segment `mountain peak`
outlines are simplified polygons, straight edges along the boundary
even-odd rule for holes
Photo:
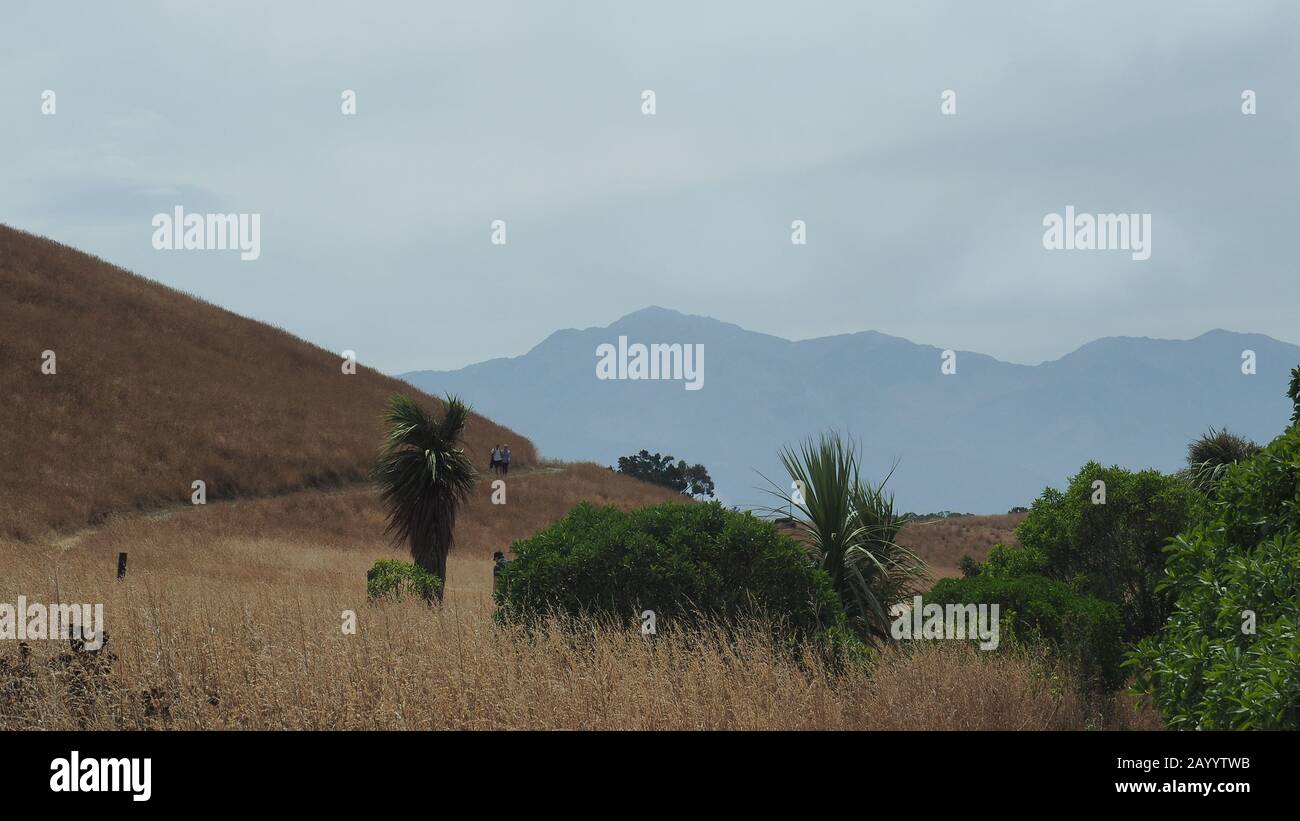
[[[1206,339],[1232,339],[1248,337],[1256,337],[1262,335],[1253,333],[1234,331],[1221,328],[1214,328],[1203,333],[1196,337],[1192,341]]]
[[[625,315],[614,322],[620,322],[632,319],[649,319],[678,318],[686,318],[688,315],[674,309],[670,309],[655,305],[651,305]]]

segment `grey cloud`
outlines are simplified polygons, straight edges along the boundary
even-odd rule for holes
[[[670,304],[794,339],[869,328],[1027,363],[1054,358],[1092,338],[1116,334],[1191,337],[1216,326],[1292,339],[1300,282],[1293,274],[1290,222],[1297,210],[1300,54],[1291,42],[1300,11],[1285,3],[1116,3],[1073,7],[1032,3],[616,4],[232,3],[210,8],[147,2],[111,8],[27,6],[6,12],[14,41],[0,58],[0,216],[332,347],[348,346],[385,371],[450,367],[525,351],[558,327],[602,325],[645,304]],[[187,208],[262,212],[264,257],[254,265],[152,251],[141,238],[174,191]],[[1142,210],[1154,214],[1155,254],[1148,263],[1042,251],[1040,219],[1068,204],[1092,211]],[[59,91],[59,115],[41,117],[38,96],[45,87]],[[1259,93],[1259,115],[1242,117],[1237,97],[1244,87]],[[359,115],[343,118],[337,107],[344,87],[359,94]],[[789,246],[790,220],[808,221],[810,245]],[[658,115],[639,115],[639,94],[646,87],[658,92]],[[510,245],[490,246],[488,223],[508,221]],[[958,116],[939,116],[939,93],[958,90]]]

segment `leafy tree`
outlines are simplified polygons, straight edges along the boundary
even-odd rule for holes
[[[1289,385],[1288,395],[1293,403],[1293,412],[1291,418],[1291,423],[1294,424],[1300,423],[1300,366],[1296,366],[1291,371],[1291,379]]]
[[[892,496],[883,490],[889,476],[877,486],[862,480],[855,446],[832,432],[802,442],[797,449],[784,449],[778,454],[791,480],[791,490],[771,482],[780,505],[770,511],[779,515],[790,509],[800,538],[829,577],[857,631],[866,639],[885,640],[889,635],[889,607],[915,594],[927,576],[926,565],[916,554],[895,542],[903,520],[895,513]]]
[[[395,395],[390,398],[385,416],[388,436],[378,459],[374,474],[387,515],[387,532],[396,542],[406,541],[415,564],[445,583],[447,556],[453,542],[453,533],[458,510],[473,488],[475,476],[471,462],[459,445],[471,410],[461,400],[449,395],[445,400],[443,418],[439,421],[406,395]],[[442,589],[440,584],[432,593],[441,602]]]
[[[671,488],[686,496],[714,496],[715,484],[702,464],[690,465],[684,460],[673,461],[673,455],[651,454],[643,448],[638,454],[619,458],[617,471],[641,480]]]
[[[680,491],[685,495],[714,497],[715,484],[702,464],[687,466],[684,461],[679,461],[677,468],[682,474],[686,486]]]
[[[1227,467],[1215,500],[1203,517],[1170,545],[1167,579],[1161,589],[1175,601],[1171,615],[1161,632],[1141,642],[1127,662],[1138,672],[1136,690],[1150,695],[1172,729],[1300,729],[1300,425],[1293,425],[1257,455]]]
[[[552,526],[511,546],[515,557],[502,572],[496,595],[499,619],[528,623],[551,614],[609,617],[633,627],[646,609],[655,612],[658,626],[673,622],[691,624],[702,618],[728,621],[761,614],[780,622],[796,637],[804,638],[846,631],[843,609],[825,574],[811,563],[799,544],[752,514],[728,510],[715,501],[692,505],[671,502],[627,512],[582,502]]]
[[[988,572],[1005,578],[1031,571],[1071,584],[1076,590],[1119,605],[1129,641],[1155,633],[1170,612],[1171,597],[1156,587],[1165,574],[1164,546],[1190,523],[1204,502],[1203,497],[1181,479],[1152,470],[1133,472],[1117,466],[1107,468],[1090,461],[1071,479],[1065,491],[1047,488],[1015,531],[1021,547],[991,552]],[[1098,482],[1104,482],[1104,504],[1098,494]]]

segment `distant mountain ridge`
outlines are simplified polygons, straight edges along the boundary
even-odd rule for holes
[[[1116,336],[1095,340],[1058,359],[1031,366],[1009,363],[976,352],[958,351],[956,374],[941,374],[941,348],[871,331],[794,341],[746,330],[730,323],[653,306],[624,316],[606,327],[558,330],[523,356],[491,360],[453,371],[414,371],[400,376],[426,392],[457,392],[499,423],[529,430],[539,448],[549,456],[614,463],[618,457],[645,448],[706,464],[726,502],[751,507],[771,502],[760,474],[782,481],[776,451],[828,427],[848,432],[862,443],[871,475],[881,477],[898,461],[891,483],[901,509],[1000,512],[1029,502],[1047,485],[1058,486],[1087,460],[1172,470],[1181,466],[1187,443],[1213,424],[1265,443],[1283,429],[1291,413],[1286,391],[1290,368],[1300,363],[1300,347],[1262,335],[1213,330],[1188,341]],[[616,342],[624,334],[630,343],[702,343],[706,352],[704,388],[688,392],[679,381],[600,380],[596,376],[597,346]],[[1256,353],[1256,374],[1242,374],[1242,351]]]

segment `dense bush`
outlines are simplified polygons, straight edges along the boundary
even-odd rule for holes
[[[996,578],[1014,578],[1030,575],[1048,575],[1048,568],[1046,558],[1039,550],[1020,546],[1009,546],[999,543],[992,547],[976,575],[980,574]]]
[[[1165,572],[1164,548],[1173,537],[1184,530],[1204,508],[1206,499],[1185,481],[1153,470],[1134,472],[1115,466],[1107,468],[1090,461],[1072,478],[1064,492],[1048,487],[1016,530],[1020,548],[1004,548],[991,556],[984,572],[1005,578],[1034,572],[1069,584],[1078,591],[1119,605],[1127,639],[1133,642],[1158,630],[1169,614],[1172,600],[1170,593],[1156,589]],[[1095,481],[1105,483],[1105,503],[1093,504]]]
[[[1137,689],[1150,695],[1171,728],[1225,729],[1270,728],[1300,729],[1300,425],[1294,425],[1259,454],[1229,467],[1219,486],[1217,499],[1206,518],[1171,543],[1168,558],[1168,579],[1161,587],[1175,600],[1172,615],[1162,631],[1141,643],[1128,662],[1138,671]]]
[[[696,504],[668,503],[627,512],[583,502],[553,526],[511,546],[515,557],[504,571],[496,593],[499,617],[508,621],[527,621],[552,612],[572,616],[595,615],[631,625],[639,622],[643,610],[654,610],[658,628],[701,618],[729,619],[761,613],[781,623],[793,636],[804,637],[844,630],[844,611],[826,573],[813,565],[802,546],[751,514],[728,510],[715,502]]]
[[[1119,609],[1116,605],[1074,591],[1066,584],[1041,576],[1029,575],[1012,578],[997,578],[982,573],[972,577],[942,579],[924,598],[925,604],[999,604],[999,642],[1048,648],[1075,671],[1085,689],[1101,692],[1115,690],[1122,682],[1123,641]]]
[[[399,601],[406,595],[417,595],[428,601],[436,598],[442,587],[442,581],[436,576],[414,564],[397,560],[377,560],[367,573],[367,597],[374,602],[383,599]]]

